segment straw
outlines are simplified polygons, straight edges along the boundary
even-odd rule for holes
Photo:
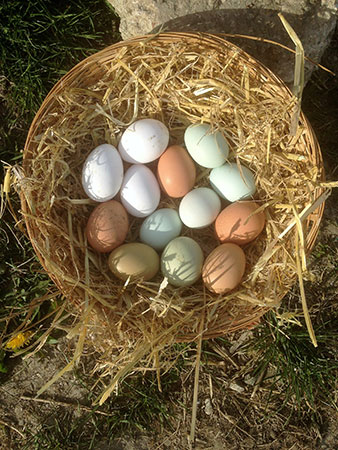
[[[299,38],[294,30],[288,22],[284,17],[282,13],[279,13],[278,15],[290,37],[294,43],[296,47],[295,60],[294,77],[294,81],[293,92],[297,99],[294,112],[291,120],[290,135],[295,136],[297,132],[298,125],[301,108],[301,103],[304,86],[304,49],[302,44]]]

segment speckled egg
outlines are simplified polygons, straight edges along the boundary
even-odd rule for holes
[[[110,200],[110,201],[99,204],[92,212],[88,220],[86,228],[87,241],[94,250],[105,253],[110,252],[115,248],[123,243],[128,232],[129,226],[129,222],[127,213],[124,207],[118,202],[114,200]]]

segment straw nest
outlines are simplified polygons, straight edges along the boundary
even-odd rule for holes
[[[31,126],[25,147],[23,168],[25,176],[21,184],[22,209],[30,238],[41,263],[68,300],[68,307],[80,319],[75,333],[80,334],[81,345],[88,338],[100,353],[108,371],[118,367],[122,376],[142,360],[149,364],[155,358],[158,366],[158,351],[175,342],[193,340],[201,333],[204,338],[212,338],[231,331],[254,325],[269,308],[277,306],[295,281],[300,268],[305,271],[305,255],[314,244],[323,207],[314,207],[302,224],[298,216],[322,194],[323,167],[318,144],[309,124],[301,112],[295,136],[290,134],[290,127],[297,100],[279,78],[234,45],[214,35],[186,33],[164,33],[159,35],[142,37],[114,45],[84,60],[59,81],[44,101]],[[82,166],[89,152],[99,144],[110,143],[116,146],[122,132],[134,120],[147,117],[158,118],[169,127],[171,144],[183,144],[183,132],[190,123],[205,122],[224,133],[231,146],[230,160],[245,164],[255,173],[257,189],[255,198],[265,212],[267,220],[264,232],[253,242],[245,247],[247,265],[243,281],[237,289],[225,295],[211,294],[198,282],[189,288],[174,288],[166,283],[161,275],[149,282],[134,282],[124,285],[108,271],[107,255],[94,253],[87,245],[84,232],[87,220],[95,205],[84,193],[81,183]],[[206,255],[218,245],[212,228],[202,230],[184,230],[183,234],[193,237],[201,246]],[[134,219],[126,242],[137,240],[140,221]],[[196,186],[208,185],[208,169],[199,170]],[[176,200],[163,197],[160,207],[178,207]]]

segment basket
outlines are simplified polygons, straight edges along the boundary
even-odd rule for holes
[[[24,178],[21,187],[21,206],[30,240],[43,267],[67,299],[69,309],[79,316],[79,321],[86,324],[88,338],[107,359],[118,348],[130,353],[135,350],[135,342],[147,342],[149,352],[175,342],[192,341],[202,333],[203,339],[214,338],[233,331],[253,326],[265,312],[278,305],[297,279],[297,246],[295,242],[299,239],[300,258],[309,253],[315,243],[324,205],[320,205],[304,219],[302,228],[294,226],[281,238],[283,232],[305,208],[314,203],[323,192],[320,184],[324,179],[323,163],[318,142],[307,119],[301,112],[296,136],[289,135],[290,124],[296,100],[283,81],[246,53],[220,36],[204,33],[162,33],[139,37],[113,45],[84,60],[67,73],[48,94],[35,117],[26,140],[23,161]],[[200,282],[191,287],[179,289],[166,284],[160,274],[150,282],[131,283],[126,286],[109,273],[105,255],[97,255],[87,246],[84,234],[86,221],[95,204],[85,196],[81,186],[81,168],[86,157],[95,146],[107,142],[116,146],[118,137],[129,123],[142,116],[158,118],[168,125],[173,143],[181,143],[185,127],[191,123],[202,121],[222,130],[230,140],[233,160],[243,163],[256,174],[257,192],[256,199],[265,211],[267,218],[266,228],[262,235],[246,247],[247,269],[242,283],[236,290],[224,295],[209,294]],[[189,229],[184,232],[198,241],[207,255],[217,244],[211,227],[196,234]],[[127,240],[137,240],[138,222],[134,219]],[[207,185],[207,173],[200,171],[197,185]],[[127,364],[128,358],[126,352],[119,364]],[[169,206],[166,198],[161,206]],[[204,324],[200,330],[201,316]]]

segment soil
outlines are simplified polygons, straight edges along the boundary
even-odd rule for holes
[[[182,371],[173,391],[169,392],[165,401],[171,411],[171,416],[165,424],[149,423],[149,430],[129,432],[109,438],[105,434],[105,428],[96,430],[91,422],[90,407],[93,394],[85,381],[92,362],[89,355],[77,370],[68,372],[41,396],[42,402],[35,398],[37,391],[59,370],[64,367],[71,357],[74,343],[61,336],[54,345],[48,344],[34,356],[26,359],[19,357],[7,359],[8,373],[0,375],[0,448],[4,450],[30,448],[38,449],[43,448],[113,450],[180,449],[184,450],[189,448],[188,436],[190,431],[193,384],[193,371],[186,368]],[[215,358],[203,365],[201,371],[195,449],[232,450],[248,449],[275,450],[332,450],[338,448],[338,412],[324,404],[320,405],[315,421],[311,414],[291,415],[292,405],[287,404],[282,407],[282,398],[271,403],[263,382],[255,392],[246,369],[249,360],[237,350],[229,359]],[[304,92],[303,108],[314,128],[321,145],[328,179],[337,179],[338,105],[338,78],[318,69],[313,75]],[[336,262],[326,258],[325,253],[321,256],[313,258],[311,270],[319,276],[313,284],[306,283],[307,297],[310,304],[318,304],[318,299],[322,298],[321,308],[326,309],[328,315],[337,305],[337,274],[334,268]],[[324,245],[336,245],[338,240],[337,215],[338,214],[337,190],[327,202],[318,243]],[[58,418],[72,425],[85,417],[84,428],[69,435],[69,443],[63,441],[62,445],[53,440],[37,442],[36,434],[46,434]],[[338,29],[324,57],[321,64],[338,73]],[[242,333],[229,337],[232,345],[236,344],[244,337]],[[95,438],[91,447],[88,443],[91,433]],[[95,417],[107,417],[96,412]],[[296,289],[290,296],[298,295]],[[105,413],[106,409],[102,406],[101,413]],[[63,428],[61,426],[60,443],[62,436]],[[337,397],[337,391],[331,395]]]

